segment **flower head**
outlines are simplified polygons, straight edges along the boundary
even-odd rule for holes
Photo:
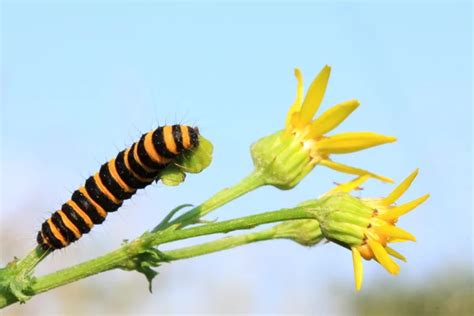
[[[340,172],[358,175],[367,175],[386,182],[393,182],[391,179],[357,168],[332,161],[329,155],[349,153],[396,141],[395,137],[386,136],[370,132],[350,132],[329,136],[325,135],[344,121],[359,105],[358,100],[350,100],[339,104],[331,108],[313,120],[313,117],[316,113],[324,97],[330,73],[330,66],[325,66],[311,84],[305,97],[303,99],[303,82],[302,75],[299,69],[295,69],[295,74],[297,81],[297,90],[296,99],[290,108],[286,117],[285,128],[281,131],[260,140],[252,146],[252,156],[257,169],[267,170],[267,184],[271,184],[283,189],[288,189],[294,186],[318,164],[323,165]]]
[[[346,209],[347,213],[345,216],[337,215],[331,215],[339,219],[338,223],[329,225],[328,233],[331,237],[341,241],[337,234],[348,234],[354,238],[341,242],[345,247],[350,248],[352,252],[356,289],[360,290],[363,278],[362,258],[369,260],[373,259],[380,263],[390,274],[398,274],[400,269],[398,265],[391,257],[407,262],[405,257],[387,245],[391,242],[416,241],[415,237],[408,232],[396,226],[398,219],[403,215],[411,211],[425,201],[430,196],[427,194],[406,204],[398,205],[394,204],[409,187],[417,175],[418,169],[410,175],[396,188],[386,198],[365,198],[359,199],[360,207],[358,207],[358,211],[361,217],[355,219],[351,208]],[[368,179],[367,175],[358,178],[348,183],[342,184],[326,194],[326,196],[336,196],[349,193]],[[342,221],[347,225],[354,225],[352,232],[342,231],[337,232],[333,226],[340,227]]]

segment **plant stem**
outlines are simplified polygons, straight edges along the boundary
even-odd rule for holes
[[[255,170],[249,175],[243,179],[238,183],[230,188],[226,188],[218,192],[210,198],[198,206],[194,208],[172,221],[168,223],[167,227],[173,226],[182,227],[196,223],[199,219],[219,207],[247,193],[256,189],[261,186],[265,185],[264,179],[259,172]]]
[[[151,232],[156,233],[151,240],[147,239],[151,234],[142,236],[133,243],[128,244],[106,255],[67,269],[62,270],[39,279],[31,289],[24,290],[28,295],[32,295],[105,271],[119,267],[122,262],[131,258],[147,245],[156,245],[167,242],[196,236],[230,231],[236,229],[245,229],[259,225],[258,218],[250,218],[237,220],[233,223],[223,221],[216,226],[214,224],[197,227],[195,231],[181,230],[175,230],[198,222],[200,218],[215,209],[265,184],[265,182],[258,171],[254,171],[234,186],[220,191],[200,205],[171,221],[167,218]],[[50,252],[37,247],[15,265],[15,280],[25,280],[37,264],[43,260]],[[0,294],[0,308],[15,302],[23,296],[20,291],[14,296],[2,290]],[[277,215],[274,219],[262,217],[260,220],[280,221]],[[168,233],[175,231],[174,235],[163,234],[164,230]],[[23,285],[25,281],[11,281]],[[175,229],[166,230],[166,229],[171,227]],[[240,226],[242,228],[231,228]]]
[[[101,257],[79,264],[73,267],[64,269],[45,276],[38,278],[37,282],[32,286],[33,292],[36,294],[61,286],[98,273],[114,269],[120,266],[122,262],[128,260],[134,251],[123,251],[123,247]],[[174,261],[203,255],[235,247],[248,243],[264,240],[272,239],[275,230],[269,229],[264,231],[236,236],[222,238],[218,240],[189,247],[163,252],[167,260]]]
[[[236,236],[226,237],[213,241],[197,245],[168,251],[164,252],[166,258],[172,261],[180,260],[194,257],[216,252],[240,246],[246,244],[267,240],[274,239],[276,230],[273,226],[272,228],[261,231],[244,234]]]
[[[105,255],[79,264],[72,267],[57,271],[46,276],[38,278],[36,282],[32,286],[32,292],[35,294],[47,291],[54,288],[94,275],[99,273],[117,268],[119,263],[129,259],[131,253],[126,249],[131,245],[121,246],[120,248]]]
[[[46,257],[49,253],[49,251],[43,249],[39,246],[38,246],[34,249],[27,255],[16,263],[15,270],[16,268],[19,272],[20,270],[22,274],[27,274],[33,270],[36,265]]]
[[[295,208],[285,209],[269,212],[220,222],[174,231],[168,231],[156,234],[153,238],[152,245],[157,245],[169,242],[193,237],[219,233],[225,233],[236,230],[248,229],[253,228],[259,225],[269,223],[288,220],[305,219],[314,219],[315,217],[310,208],[300,207]]]
[[[314,219],[315,217],[313,210],[307,207],[298,207],[291,209],[284,209],[215,223],[178,230],[168,230],[145,234],[133,241],[120,247],[120,248],[105,255],[77,265],[50,274],[39,278],[29,287],[27,295],[32,296],[49,290],[90,276],[98,273],[126,266],[128,262],[148,249],[169,242],[200,236],[218,233],[225,233],[236,230],[249,229],[262,224],[289,220],[304,219]],[[270,235],[260,234],[257,233],[250,237],[237,236],[236,239],[228,239],[220,244],[206,244],[195,246],[190,250],[184,251],[181,255],[179,252],[174,254],[176,261],[180,257],[201,255],[244,244],[248,237],[247,242],[252,242],[259,238],[265,238],[270,239]],[[10,295],[0,293],[0,308],[13,303],[18,299],[12,299]]]

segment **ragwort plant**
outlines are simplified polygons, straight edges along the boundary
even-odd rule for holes
[[[152,279],[159,273],[155,269],[162,264],[208,254],[264,240],[288,239],[307,247],[314,246],[324,239],[350,250],[352,254],[356,289],[360,290],[363,278],[362,259],[376,261],[391,274],[399,274],[399,266],[391,257],[405,261],[404,257],[387,244],[391,243],[416,240],[413,235],[396,226],[398,219],[425,201],[428,195],[398,206],[394,204],[412,183],[418,172],[414,172],[391,192],[387,197],[375,198],[357,198],[350,193],[370,178],[391,183],[393,179],[332,160],[332,156],[350,153],[396,141],[395,137],[386,136],[370,132],[351,132],[332,135],[327,135],[346,119],[360,105],[357,100],[346,101],[332,107],[317,117],[313,119],[323,99],[331,71],[330,66],[325,66],[310,85],[307,94],[303,98],[303,78],[299,69],[295,69],[297,84],[296,100],[289,109],[282,129],[257,141],[251,147],[254,170],[236,184],[216,193],[202,203],[178,216],[177,213],[190,205],[182,205],[173,210],[156,226],[130,242],[125,242],[115,250],[97,258],[42,276],[34,276],[34,268],[52,251],[38,246],[23,258],[14,260],[0,270],[0,308],[18,302],[23,303],[35,295],[102,272],[117,269],[142,273],[148,279],[150,292]],[[224,205],[262,186],[270,185],[282,190],[292,189],[318,164],[340,172],[356,176],[353,180],[340,185],[319,197],[291,207],[223,221],[206,221],[205,216]],[[166,185],[176,185],[184,181],[184,173],[199,173],[209,165],[212,159],[212,144],[201,135],[198,148],[164,170],[161,179]],[[193,246],[164,251],[158,249],[161,245],[171,242],[200,236],[234,232],[240,230],[246,230],[243,234],[220,238]],[[277,223],[271,227],[263,230],[255,230],[259,225]]]

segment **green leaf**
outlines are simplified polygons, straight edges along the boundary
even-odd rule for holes
[[[177,212],[178,212],[184,208],[189,207],[193,207],[193,205],[191,204],[182,204],[173,209],[152,231],[153,232],[159,231],[160,230],[166,226]]]
[[[160,176],[160,181],[161,179],[162,183],[168,186],[176,186],[184,182],[186,175],[181,169],[174,165],[170,165],[165,169],[162,172]]]
[[[185,154],[176,161],[175,165],[181,168],[184,172],[191,173],[199,173],[203,170],[209,166],[212,161],[213,147],[212,143],[201,135],[199,138],[199,145],[197,149],[186,152]]]
[[[123,263],[120,267],[122,270],[131,271],[136,271],[144,275],[148,281],[149,287],[149,291],[152,292],[152,281],[159,273],[153,269],[160,266],[162,262],[168,262],[167,256],[157,249],[152,247],[143,250],[137,255]],[[146,233],[145,235],[150,233]]]
[[[210,165],[212,160],[213,146],[211,142],[210,142],[201,135],[199,138],[199,146],[195,149],[186,152],[173,163],[163,170],[159,179],[166,185],[171,186],[177,186],[185,180],[186,174],[184,173],[199,173]]]
[[[141,273],[145,276],[148,282],[148,288],[150,293],[152,293],[152,281],[159,273],[152,268],[151,264],[145,261],[145,262],[142,263],[136,270]]]
[[[1,295],[10,299],[11,301],[16,299],[22,303],[24,303],[32,297],[28,293],[30,289],[30,286],[33,281],[33,279],[31,275],[31,271],[26,273],[17,269],[17,258],[11,262],[4,268],[0,268],[0,291]]]

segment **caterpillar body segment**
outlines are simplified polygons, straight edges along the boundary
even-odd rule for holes
[[[88,233],[94,225],[101,224],[105,219],[108,213],[117,211],[126,199],[130,199],[137,190],[145,187],[160,178],[160,172],[179,157],[186,151],[199,146],[199,129],[184,125],[165,125],[145,134],[129,148],[122,151],[113,159],[103,164],[98,172],[88,178],[83,186],[74,191],[70,199],[62,205],[61,209],[54,212],[51,217],[43,223],[37,235],[37,242],[45,250],[49,249],[53,250],[63,248],[77,240],[84,234]]]

